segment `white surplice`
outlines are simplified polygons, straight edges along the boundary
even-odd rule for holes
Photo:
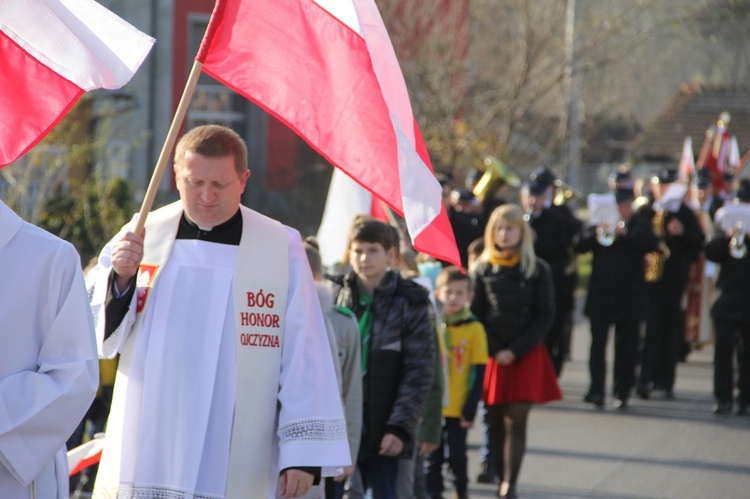
[[[176,240],[154,287],[149,292],[150,305],[139,329],[118,328],[101,346],[101,355],[108,356],[121,352],[120,366],[127,366],[127,392],[119,399],[117,387],[106,432],[107,438],[93,497],[105,497],[118,492],[118,497],[161,498],[221,498],[225,493],[233,424],[254,425],[254,421],[233,422],[237,384],[234,308],[231,295],[238,246],[195,240]],[[243,497],[275,497],[279,471],[288,467],[321,466],[324,475],[334,475],[349,459],[345,428],[330,348],[310,271],[298,232],[287,228],[289,277],[285,324],[281,346],[281,363],[277,406],[256,408],[276,413],[274,427],[256,430],[274,433],[272,450],[246,449],[250,452],[268,452],[269,491],[265,495],[249,489]],[[98,319],[97,334],[103,336],[103,291],[110,273],[110,244],[100,256],[92,305]],[[123,323],[132,326],[136,305],[136,296]],[[105,478],[115,472],[116,484]]]
[[[68,482],[65,443],[88,409],[95,395],[98,384],[98,364],[90,310],[78,254],[71,245],[23,221],[0,201],[0,468],[0,498],[10,499],[34,497],[56,499],[68,499]]]

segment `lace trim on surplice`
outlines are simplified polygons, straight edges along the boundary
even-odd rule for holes
[[[132,483],[122,482],[119,487],[119,491],[114,494],[105,490],[95,490],[95,497],[101,497],[123,499],[223,499],[221,495],[203,494],[176,488],[158,485],[136,485]]]
[[[312,441],[310,440],[324,441],[347,440],[346,422],[342,419],[323,420],[319,419],[303,419],[294,421],[279,428],[278,433],[281,444],[293,441]]]

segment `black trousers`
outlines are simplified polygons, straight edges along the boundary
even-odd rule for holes
[[[734,352],[738,351],[739,371],[738,383],[739,393],[738,399],[740,404],[750,404],[750,323],[714,318],[716,338],[714,357],[714,396],[718,402],[733,402],[734,383]]]
[[[648,293],[649,302],[647,323],[641,356],[641,368],[639,380],[640,385],[652,385],[671,391],[674,385],[676,376],[676,369],[684,336],[680,314],[682,314],[681,303],[682,293],[685,287],[669,286],[660,283],[650,285]]]
[[[444,489],[442,471],[442,465],[446,460],[446,456],[454,478],[454,485],[457,493],[462,494],[466,492],[468,487],[467,462],[467,429],[460,427],[460,418],[450,418],[446,417],[440,446],[430,455],[426,483],[428,495],[432,498],[441,498]]]
[[[591,333],[592,337],[589,362],[591,382],[589,393],[597,395],[604,395],[606,371],[606,346],[608,341],[610,326],[614,324],[615,343],[614,354],[613,387],[613,395],[620,400],[628,400],[635,383],[635,373],[637,361],[640,326],[640,320],[622,320],[613,322],[595,315],[590,318]]]
[[[545,340],[545,344],[551,359],[553,366],[558,377],[560,376],[565,359],[569,351],[569,327],[572,323],[572,308],[561,306],[557,306],[554,321]]]

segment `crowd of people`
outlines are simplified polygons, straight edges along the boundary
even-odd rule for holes
[[[359,215],[348,230],[347,258],[334,274],[321,265],[320,245],[325,245],[239,204],[249,173],[245,142],[228,127],[198,126],[179,139],[173,167],[180,200],[150,213],[142,233],[134,233],[135,218],[107,244],[85,280],[70,246],[23,223],[0,203],[0,263],[6,276],[33,266],[37,289],[50,289],[41,301],[16,292],[0,306],[0,316],[28,308],[29,346],[16,339],[18,353],[3,364],[4,400],[22,388],[40,394],[27,404],[6,408],[18,425],[3,432],[0,481],[15,498],[30,490],[57,490],[38,497],[62,497],[69,486],[58,465],[60,449],[84,415],[97,390],[97,358],[119,358],[115,380],[108,380],[89,416],[101,427],[102,411],[108,412],[104,450],[93,488],[93,497],[306,497],[441,498],[447,487],[442,468],[449,465],[456,498],[468,498],[467,432],[476,424],[483,425],[485,440],[479,481],[498,485],[497,496],[514,498],[526,447],[529,413],[534,406],[563,398],[558,379],[569,356],[577,280],[577,254],[592,253],[585,312],[591,326],[590,385],[583,401],[602,409],[606,403],[605,356],[610,327],[614,326],[615,348],[612,394],[614,408],[624,411],[633,393],[646,400],[658,393],[673,399],[677,364],[687,354],[685,330],[705,319],[710,305],[716,341],[714,389],[716,414],[747,414],[750,393],[750,316],[743,304],[750,287],[750,263],[744,243],[743,206],[750,208],[750,180],[737,181],[734,197],[718,210],[711,176],[702,170],[690,186],[669,169],[657,174],[643,193],[627,167],[614,175],[608,203],[591,209],[613,212],[615,218],[592,216],[586,224],[565,204],[554,201],[561,182],[548,167],[532,172],[515,201],[476,191],[475,186],[455,187],[450,176],[439,176],[463,269],[410,253],[405,236],[387,222]],[[22,450],[5,451],[17,441],[27,441]],[[30,365],[43,366],[35,375],[26,374]],[[707,304],[713,286],[722,293]],[[709,262],[720,265],[712,281]],[[30,257],[45,265],[24,265]]]

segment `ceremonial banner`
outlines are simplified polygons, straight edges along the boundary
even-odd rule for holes
[[[380,201],[340,170],[336,168],[333,173],[320,226],[316,237],[321,243],[320,252],[323,265],[330,266],[342,261],[348,245],[349,228],[355,217],[364,214],[388,222],[387,216]]]
[[[680,180],[687,183],[691,177],[695,174],[695,168],[694,157],[692,147],[692,138],[688,136],[684,141],[682,153],[678,168],[678,175]]]
[[[98,463],[100,461],[104,443],[104,439],[103,434],[99,434],[94,438],[79,446],[67,451],[68,470],[69,476],[73,476],[88,467]]]
[[[442,201],[441,188],[434,175],[424,143],[413,115],[404,79],[383,22],[373,0],[218,0],[197,59],[205,72],[259,105],[291,128],[330,162],[405,218],[415,249],[460,265],[453,234]]]
[[[85,92],[100,88],[118,89],[129,81],[152,47],[155,41],[92,0],[1,0],[0,5],[0,128],[0,167],[7,165],[25,153],[46,136]]]

